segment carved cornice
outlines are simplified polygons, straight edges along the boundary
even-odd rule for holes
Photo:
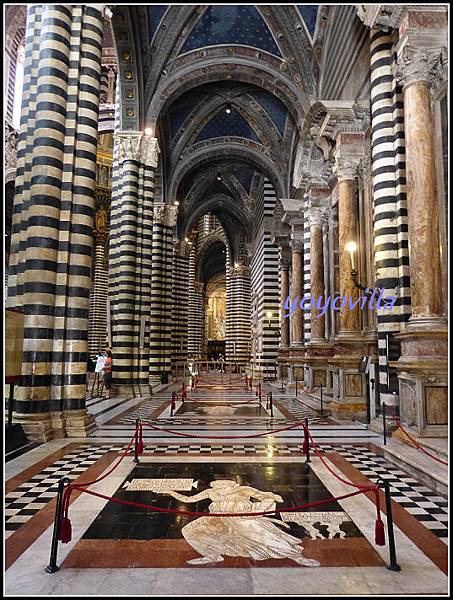
[[[415,48],[406,45],[398,58],[394,71],[395,78],[402,84],[403,89],[416,82],[425,82],[435,89],[445,81],[447,77],[448,63],[447,49],[445,47],[430,49],[432,48]]]
[[[359,5],[357,9],[357,15],[365,25],[371,28],[387,28],[392,29],[397,28],[402,17],[405,7],[404,5],[392,5],[368,4],[366,5]]]
[[[368,100],[359,100],[355,101],[328,101],[322,102],[327,112],[324,119],[316,133],[318,138],[325,137],[336,141],[339,135],[343,133],[363,133],[369,127],[370,121],[370,110]]]

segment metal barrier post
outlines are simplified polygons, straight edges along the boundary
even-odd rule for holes
[[[11,381],[10,386],[9,396],[8,403],[8,423],[7,421],[8,426],[11,426],[12,424],[13,407],[14,401],[14,389],[15,383]]]
[[[395,541],[394,534],[391,501],[390,485],[388,481],[380,478],[377,481],[382,483],[384,488],[386,509],[387,527],[389,549],[390,561],[389,565],[387,565],[387,569],[394,571],[400,571],[401,569],[397,562]]]
[[[51,549],[50,560],[49,565],[45,569],[46,572],[52,574],[59,570],[57,563],[57,558],[60,529],[60,521],[61,517],[64,486],[71,481],[68,477],[62,477],[58,484],[58,489],[56,505],[54,524]]]
[[[387,444],[387,440],[386,421],[386,405],[384,401],[382,404],[383,429],[383,444],[385,445]]]
[[[134,455],[134,461],[135,463],[139,463],[138,452],[138,441],[139,423],[139,419],[136,419],[136,429],[135,436]]]
[[[310,446],[308,432],[308,419],[305,419],[304,437],[305,441],[306,449],[306,458],[305,462],[307,463],[311,462],[310,457]]]
[[[295,394],[297,398],[298,395],[298,380],[296,376],[295,382],[296,386],[295,387]]]
[[[323,386],[321,383],[320,388],[320,397],[321,411],[321,415],[323,415]]]
[[[273,417],[273,399],[272,392],[273,391],[269,392],[269,397],[270,407],[271,417]]]

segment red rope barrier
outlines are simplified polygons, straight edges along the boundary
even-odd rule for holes
[[[257,434],[253,434],[237,436],[204,436],[195,434],[191,434],[174,430],[163,428],[157,426],[147,422],[143,422],[143,426],[144,425],[155,430],[163,431],[163,432],[181,436],[181,437],[185,437],[201,439],[235,439],[254,438],[261,437],[274,434],[283,431],[294,429],[299,426],[304,424],[300,421],[290,426],[274,430],[263,432]]]
[[[84,486],[90,486],[103,480],[115,470],[124,459],[130,449],[135,436],[141,436],[143,422],[139,422],[127,447],[118,461],[103,475],[95,480],[81,484],[69,484],[65,490],[63,501],[62,515],[60,519],[60,533],[59,538],[62,543],[68,543],[72,537],[72,527],[68,514],[71,494],[74,489],[87,493],[91,495],[121,504],[143,508],[156,512],[184,514],[189,516],[239,517],[253,517],[305,509],[352,497],[361,493],[373,491],[376,497],[377,518],[375,530],[376,544],[381,545],[385,544],[383,523],[380,517],[379,490],[378,485],[364,486],[355,484],[338,476],[327,464],[321,455],[307,426],[303,426],[309,436],[315,452],[325,467],[340,481],[351,487],[355,487],[357,491],[340,496],[293,507],[258,512],[238,513],[220,513],[185,511],[177,509],[166,509],[111,497],[89,490]],[[264,434],[259,434],[252,437],[257,437]],[[294,428],[295,425],[288,428]]]
[[[107,496],[84,488],[80,486],[75,486],[73,488],[91,495],[121,504],[131,506],[147,509],[154,512],[180,514],[197,517],[207,516],[220,517],[240,517],[251,516],[249,517],[261,516],[283,512],[291,512],[322,505],[330,503],[364,493],[364,491],[360,490],[336,497],[317,501],[293,507],[283,508],[266,511],[256,512],[226,513],[203,512],[193,511],[187,511],[179,509],[167,509],[135,502]]]
[[[317,456],[330,473],[339,481],[347,485],[363,491],[367,490],[374,492],[375,496],[376,513],[375,530],[375,541],[377,545],[385,545],[385,541],[384,526],[381,518],[380,509],[379,485],[375,484],[370,489],[369,487],[354,483],[341,477],[332,469],[328,465],[320,453],[318,448],[311,435],[309,428],[304,425],[304,429],[308,434],[312,446]]]
[[[429,452],[421,445],[405,430],[401,424],[401,423],[393,414],[390,415],[397,425],[407,436],[415,445],[417,448],[434,460],[438,462],[447,466],[448,466],[448,462],[445,461],[433,455]]]
[[[68,543],[71,539],[71,523],[68,517],[70,498],[72,491],[76,487],[75,484],[69,484],[65,489],[62,502],[62,516],[60,517],[59,538],[63,543]],[[102,476],[95,480],[78,485],[81,486],[88,486],[100,482],[113,472],[119,465],[122,462],[129,451],[136,436],[141,436],[141,423],[136,428],[132,437],[128,445],[119,460]]]

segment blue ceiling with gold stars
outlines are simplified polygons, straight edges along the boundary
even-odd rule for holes
[[[150,40],[153,38],[154,34],[157,29],[160,22],[167,9],[171,5],[148,5],[148,12],[149,32]]]
[[[239,181],[246,192],[249,193],[252,179],[254,173],[254,169],[248,168],[242,168],[234,171],[234,176]]]
[[[250,94],[256,98],[262,107],[274,123],[279,131],[281,135],[283,135],[288,111],[285,105],[274,95],[264,90],[258,90]]]
[[[233,107],[230,114],[227,114],[224,109],[223,109],[216,113],[199,134],[196,140],[197,142],[213,138],[228,136],[235,136],[244,138],[259,142],[259,140],[256,134],[252,128],[242,116]]]
[[[170,126],[171,132],[170,131],[172,140],[185,120],[198,104],[206,98],[206,93],[195,90],[193,90],[180,96],[172,105],[169,111]]]
[[[223,44],[236,44],[252,46],[264,50],[280,57],[281,53],[271,33],[258,10],[252,5],[210,5],[199,19],[182,48],[181,53],[185,53],[201,47]]]
[[[319,5],[296,5],[312,37],[314,33]]]

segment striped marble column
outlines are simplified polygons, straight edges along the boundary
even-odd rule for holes
[[[239,264],[230,269],[230,296],[232,311],[230,324],[230,355],[228,360],[232,361],[244,362],[248,361],[250,349],[250,301],[251,295],[250,268],[244,265]]]
[[[90,356],[95,356],[106,345],[107,327],[107,308],[108,286],[108,268],[106,264],[105,255],[106,232],[95,230],[95,246],[94,251],[92,287],[90,298],[89,326],[88,343],[88,352]]]
[[[152,247],[152,275],[150,291],[150,334],[149,357],[149,382],[154,383],[159,382],[171,373],[172,335],[172,285],[173,263],[173,237],[174,227],[176,223],[177,207],[163,204],[155,206],[154,215]]]
[[[188,306],[189,311],[188,320],[188,354],[190,358],[199,358],[201,350],[202,336],[203,310],[203,286],[196,278],[196,263],[197,257],[196,248],[192,247],[189,256],[189,275]]]
[[[395,359],[399,356],[389,355],[389,347],[399,346],[398,342],[394,343],[393,334],[400,332],[401,323],[407,321],[410,315],[410,284],[408,254],[405,161],[404,124],[401,90],[393,75],[394,56],[391,32],[371,29],[370,53],[372,153],[374,212],[374,248],[375,268],[377,273],[376,286],[385,288],[388,294],[396,295],[397,300],[393,311],[377,310],[378,349],[379,357],[379,385],[380,401],[389,404],[395,404],[399,398],[389,390],[389,372],[388,359]]]
[[[154,170],[157,166],[158,154],[157,139],[138,132],[117,132],[115,136],[117,144],[118,160],[118,178],[112,183],[118,187],[112,189],[112,200],[110,246],[109,294],[111,311],[112,346],[114,363],[113,375],[115,383],[132,385],[135,391],[141,392],[140,386],[148,386],[148,367],[150,324],[149,292],[151,284],[152,263]]]
[[[172,318],[173,316],[172,341],[172,364],[187,360],[188,314],[187,305],[189,294],[189,253],[190,247],[187,242],[178,240],[174,246],[173,269]]]
[[[8,306],[22,308],[25,314],[23,369],[16,407],[16,421],[23,423],[26,434],[32,439],[41,441],[66,435],[85,435],[94,428],[94,421],[85,410],[88,317],[91,276],[92,236],[94,209],[94,193],[102,40],[102,20],[101,5],[91,6],[33,5],[28,10],[25,57],[24,91],[18,151],[18,174],[14,212],[11,269],[9,284]]]

